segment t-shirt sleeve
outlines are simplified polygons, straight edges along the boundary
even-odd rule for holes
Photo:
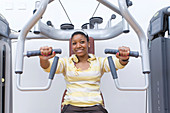
[[[103,72],[110,72],[109,61],[108,63],[108,58],[107,57],[105,58],[101,58],[101,62],[100,60],[101,64],[102,68],[101,66]],[[112,57],[113,60],[115,65],[116,70],[124,68],[126,66],[121,65],[118,58]]]
[[[60,58],[58,61],[58,63],[57,68],[55,73],[57,74],[62,73],[64,73],[65,69],[66,62],[64,61],[67,59],[63,58]],[[50,61],[49,59],[50,65],[47,69],[44,69],[45,72],[50,72],[52,66],[53,60],[52,58]]]

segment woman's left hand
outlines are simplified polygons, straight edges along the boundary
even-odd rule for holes
[[[119,51],[116,55],[116,56],[119,60],[119,61],[122,65],[126,65],[128,63],[129,57],[130,48],[125,46],[120,47],[118,49]]]

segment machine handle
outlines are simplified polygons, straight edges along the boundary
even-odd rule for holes
[[[53,80],[57,67],[58,63],[59,57],[55,56],[52,64],[51,71],[50,69],[49,79]]]
[[[108,58],[109,65],[112,76],[115,82],[116,89],[117,87],[119,90],[126,91],[143,91],[147,89],[148,87],[148,75],[149,74],[145,73],[145,82],[146,82],[144,87],[123,87],[119,85],[119,83],[117,73],[114,62],[113,61],[112,56],[108,56],[107,58]]]
[[[117,79],[118,78],[116,70],[115,65],[113,61],[111,56],[110,56],[106,58],[108,58],[108,60],[110,69],[113,79]]]
[[[58,62],[59,57],[55,56],[53,62],[49,75],[49,77],[48,82],[46,86],[36,87],[22,87],[21,84],[21,74],[17,74],[17,88],[22,91],[44,91],[49,89],[51,85],[52,81],[54,77]]]
[[[29,57],[33,56],[37,56],[41,55],[41,51],[40,50],[37,50],[33,51],[27,51],[27,52],[26,56]],[[54,53],[61,54],[62,52],[62,50],[60,49],[52,49],[52,51],[50,55],[51,55],[54,50],[56,52]]]
[[[105,54],[115,54],[120,51],[116,49],[105,49]],[[129,56],[136,57],[136,58],[139,57],[139,52],[135,51],[129,51]]]

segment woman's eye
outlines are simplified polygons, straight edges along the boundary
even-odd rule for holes
[[[82,44],[86,42],[84,41],[79,42]]]
[[[75,41],[74,43],[73,41],[72,45],[76,45]]]

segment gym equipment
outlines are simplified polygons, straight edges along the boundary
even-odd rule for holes
[[[20,33],[10,33],[9,27],[7,21],[6,23],[3,17],[0,21],[0,25],[2,31],[0,31],[1,36],[0,37],[0,61],[3,62],[0,66],[0,73],[1,81],[2,81],[0,85],[0,98],[1,102],[0,109],[2,113],[12,113],[12,96],[11,67],[11,58],[10,40],[13,39],[18,39],[16,51],[16,59],[15,72],[17,76],[17,87],[21,90],[26,90],[24,91],[32,90],[36,91],[37,90],[44,90],[44,88],[38,87],[29,88],[29,87],[25,88],[21,87],[20,84],[20,79],[22,72],[23,74],[24,57],[24,53],[25,39],[45,39],[49,37],[49,38],[57,40],[66,40],[68,41],[71,35],[75,30],[74,29],[74,25],[69,26],[65,24],[61,26],[61,29],[55,29],[52,25],[51,23],[47,23],[48,25],[45,24],[41,22],[41,20],[42,16],[46,9],[47,5],[53,1],[54,0],[41,0],[41,2],[36,2],[36,10],[35,10],[33,15],[30,19],[23,27]],[[146,76],[146,84],[142,89],[142,90],[146,90],[148,86],[148,82],[147,79],[148,75],[150,72],[149,59],[149,55],[147,45],[147,41],[143,31],[141,28],[129,12],[127,8],[128,7],[133,4],[128,0],[118,0],[119,6],[119,8],[113,5],[113,4],[106,0],[96,0],[99,2],[109,8],[113,11],[122,16],[122,20],[117,24],[113,26],[111,26],[111,22],[108,22],[107,29],[98,29],[98,25],[102,22],[102,18],[93,18],[89,24],[91,27],[88,28],[88,26],[82,27],[88,34],[91,38],[92,36],[94,40],[104,40],[114,38],[120,34],[129,32],[129,24],[130,24],[137,34],[139,38],[141,52],[142,66],[142,70],[143,72]],[[45,87],[45,89],[48,89],[50,84],[51,84],[50,79],[48,83]],[[34,25],[34,32],[29,32],[30,30]],[[134,90],[134,88],[128,88],[128,90]],[[141,90],[141,88],[135,88],[135,90]],[[114,19],[116,17],[110,17],[112,18],[108,20]],[[3,74],[4,73],[6,73],[5,78]],[[127,88],[123,89],[121,90],[127,90]],[[50,77],[51,80],[54,77]],[[4,98],[4,94],[5,96],[5,101]],[[4,72],[4,70],[8,71]],[[4,30],[5,27],[6,30]],[[4,82],[5,79],[5,84]]]
[[[102,23],[102,18],[98,17],[94,17],[90,19],[89,25],[92,26],[88,28],[91,28],[87,30],[88,26],[83,27],[85,32],[87,32],[89,36],[93,38],[95,40],[104,40],[116,37],[122,33],[126,33],[129,32],[129,27],[128,22],[137,34],[139,38],[141,53],[142,68],[143,72],[146,77],[146,83],[144,87],[117,87],[117,88],[121,90],[136,91],[146,90],[148,87],[148,75],[150,72],[148,48],[147,47],[147,42],[146,37],[143,31],[139,25],[135,20],[129,13],[127,8],[130,4],[131,3],[127,0],[118,0],[119,4],[119,8],[118,8],[106,0],[97,0],[101,3],[115,12],[122,16],[122,21],[121,21],[117,24],[115,26],[111,26],[109,22],[108,21],[107,29],[98,29],[98,24]],[[41,22],[41,18],[49,2],[49,0],[42,0],[39,4],[39,6],[34,14],[31,18],[25,25],[22,29],[19,35],[15,34],[11,34],[11,38],[14,38],[18,36],[18,41],[17,45],[16,58],[15,72],[18,78],[20,77],[23,72],[23,64],[24,64],[23,60],[24,54],[23,56],[24,51],[25,39],[28,38],[34,38],[32,39],[39,38],[46,38],[48,37],[52,39],[59,40],[69,40],[71,36],[72,33],[76,31],[75,29],[74,31],[74,25],[69,24],[65,24],[61,25],[61,29],[55,29],[54,27],[50,27],[47,25]],[[27,32],[36,24],[34,23],[37,23],[35,27],[36,27],[36,31],[41,33],[35,36],[35,35]],[[119,82],[115,83],[118,84],[118,83]],[[113,19],[115,18],[114,16]]]
[[[11,41],[9,37],[10,31],[9,25],[5,18],[0,14],[0,113],[10,113],[14,112],[12,110],[13,105],[12,102],[13,99],[12,94],[12,71],[11,54]]]
[[[108,58],[109,65],[111,72],[113,78],[115,82],[115,87],[116,85],[117,89],[124,91],[143,91],[147,89],[148,85],[148,78],[147,80],[148,75],[145,76],[145,86],[143,87],[123,87],[119,85],[117,73],[114,62],[113,61],[112,56],[108,56],[107,58]],[[105,54],[115,54],[119,52],[119,50],[113,49],[105,49]],[[141,57],[139,54],[139,52],[133,51],[129,51],[129,56],[135,57],[138,58],[140,56]]]
[[[53,61],[51,69],[49,75],[49,79],[47,85],[43,87],[22,87],[20,83],[21,82],[21,78],[19,75],[17,78],[17,88],[22,91],[44,91],[49,89],[50,87],[55,74],[55,70],[56,72],[59,57],[55,56]],[[37,56],[41,55],[41,51],[40,50],[36,50],[34,51],[27,51],[27,54],[23,56],[31,57],[32,56]],[[56,54],[61,54],[61,49],[53,49],[52,52],[54,51]]]
[[[69,30],[74,29],[74,25],[73,24],[65,23],[67,24],[63,24],[59,27],[63,30]]]
[[[119,52],[119,50],[115,49],[105,49],[105,54],[115,54]],[[139,52],[133,51],[129,51],[129,56],[132,56],[138,58],[139,56]]]
[[[170,6],[159,10],[159,11],[155,13],[155,14],[150,21],[150,23],[148,31],[150,59],[151,70],[149,94],[150,94],[150,113],[170,113],[170,77],[169,79],[170,73],[170,49]],[[165,33],[168,32],[168,37],[165,37]]]
[[[98,24],[101,24],[103,21],[104,20],[100,17],[94,17],[90,18],[90,28],[93,29],[93,28],[97,29],[98,29]],[[95,27],[93,27],[93,26],[94,26]]]
[[[147,43],[147,41],[143,31],[141,28],[128,11],[127,6],[127,1],[125,0],[119,0],[119,6],[120,10],[115,6],[106,0],[98,0],[99,2],[108,7],[119,14],[120,15],[121,15],[128,21],[126,22],[124,20],[113,27],[106,29],[84,29],[88,34],[89,36],[94,38],[94,40],[104,40],[115,37],[127,30],[129,30],[124,28],[128,28],[126,23],[127,23],[128,22],[130,24],[137,34],[139,38],[141,50],[142,57],[142,64],[143,72],[146,76],[150,72],[149,61]],[[18,38],[17,49],[18,47],[16,54],[17,52],[16,60],[15,73],[18,74],[22,74],[23,70],[23,56],[25,40],[26,36],[28,33],[28,32],[35,23],[39,20],[39,27],[40,33],[42,33],[44,35],[53,39],[62,40],[68,40],[71,35],[75,30],[59,30],[48,26],[42,23],[39,19],[41,18],[49,2],[48,0],[42,0],[40,4],[39,3],[39,7],[32,17],[26,24],[21,31]]]

